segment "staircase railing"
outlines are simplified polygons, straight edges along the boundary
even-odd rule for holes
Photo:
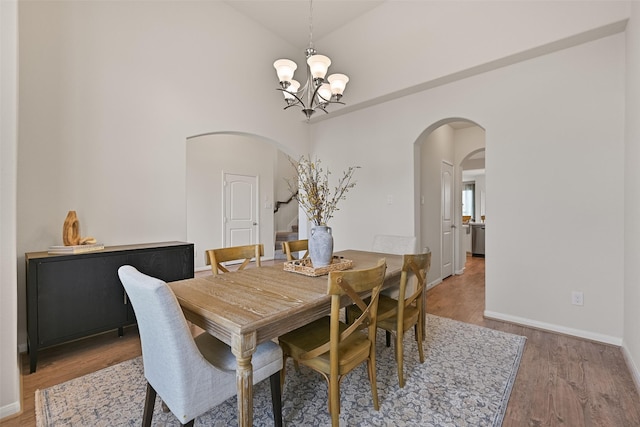
[[[277,201],[275,202],[274,213],[278,212],[279,208],[281,205],[290,203],[293,199],[297,197],[298,193],[298,191],[297,191],[291,195],[288,200],[284,201]]]

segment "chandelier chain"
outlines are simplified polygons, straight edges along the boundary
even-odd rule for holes
[[[309,22],[309,47],[313,49],[313,24],[312,20],[313,12],[313,0],[311,0],[310,3]]]

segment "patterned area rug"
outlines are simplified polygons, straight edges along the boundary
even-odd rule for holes
[[[378,332],[377,371],[380,411],[373,410],[371,392],[364,364],[350,373],[341,383],[341,426],[500,426],[517,372],[526,338],[435,316],[427,315],[427,337],[424,344],[426,362],[420,365],[415,341],[412,333],[405,337],[405,387],[399,389],[393,346],[387,348],[384,343],[384,332]],[[141,358],[136,358],[76,379],[36,392],[36,417],[38,426],[140,426],[146,383],[144,379]],[[283,389],[283,421],[288,426],[326,426],[331,424],[328,409],[327,385],[320,375],[304,367],[297,373],[289,360],[286,382]],[[254,426],[273,426],[269,381],[264,381],[254,387]],[[196,426],[221,426],[237,425],[236,398],[232,399],[196,419]],[[170,413],[163,413],[158,397],[153,420],[153,426],[179,426],[177,419]]]

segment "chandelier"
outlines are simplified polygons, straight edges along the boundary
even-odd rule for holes
[[[349,78],[343,74],[333,74],[325,78],[332,61],[328,57],[317,53],[313,46],[312,36],[313,24],[312,26],[313,0],[310,0],[309,29],[309,46],[305,51],[307,67],[307,82],[301,89],[299,82],[293,79],[294,73],[298,66],[294,61],[287,59],[280,59],[274,62],[274,68],[276,69],[280,85],[278,89],[283,92],[286,105],[285,109],[295,106],[300,106],[308,121],[316,110],[321,110],[328,114],[326,107],[330,104],[345,104],[340,101]]]

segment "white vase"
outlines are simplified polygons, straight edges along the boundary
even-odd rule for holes
[[[308,241],[309,256],[314,267],[323,267],[331,264],[333,255],[333,242],[332,229],[327,226],[313,226],[311,229],[311,234]]]

